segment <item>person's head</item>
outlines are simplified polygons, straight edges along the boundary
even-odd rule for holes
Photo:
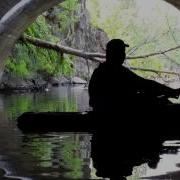
[[[117,64],[117,63],[122,64],[123,64],[124,61],[126,57],[125,48],[130,46],[126,44],[125,44],[123,40],[119,39],[114,39],[110,40],[107,44],[106,49],[106,60],[107,62]]]

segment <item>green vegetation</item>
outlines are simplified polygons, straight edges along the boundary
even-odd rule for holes
[[[59,24],[60,28],[62,32],[66,33],[66,36],[69,37],[69,36],[74,34],[74,26],[77,21],[78,21],[78,17],[76,16],[75,12],[78,8],[79,7],[78,0],[66,0],[66,1],[62,3],[58,6],[62,11],[63,12],[59,13],[57,17],[60,23]]]
[[[94,26],[103,29],[108,35],[110,39],[115,38],[120,38],[125,40],[131,46],[127,50],[127,56],[136,56],[164,50],[177,46],[180,42],[179,20],[180,12],[165,2],[158,0],[97,0],[87,0],[87,7],[90,13],[91,21]],[[74,57],[69,55],[62,55],[54,51],[45,49],[39,48],[27,43],[17,42],[11,56],[6,63],[6,71],[16,76],[19,76],[23,78],[35,76],[40,74],[47,78],[52,76],[63,75],[71,76],[75,71],[73,63]],[[79,0],[67,0],[39,16],[36,21],[26,30],[25,34],[34,37],[53,42],[70,41],[75,32],[75,25],[78,20],[76,12],[79,7]],[[168,53],[143,59],[139,59],[127,61],[127,64],[133,66],[141,68],[147,68],[157,70],[164,70],[177,71],[180,63],[180,51],[173,51]],[[148,77],[157,77],[157,74],[149,72],[135,71],[140,75]]]
[[[47,140],[50,140],[46,138],[43,139],[35,137],[37,138],[30,137],[31,141],[31,142],[28,143],[31,144],[27,147],[30,148],[29,152],[31,152],[32,156],[37,159],[37,166],[43,167],[44,168],[48,168],[52,166],[52,161],[51,163],[52,155],[53,152],[52,151],[53,147],[51,142]]]
[[[82,178],[83,173],[82,169],[83,163],[83,159],[80,158],[80,148],[79,141],[77,140],[75,140],[75,138],[78,139],[77,137],[69,137],[68,140],[63,143],[61,154],[63,160],[62,163],[63,166],[71,170],[70,172],[66,173],[67,178],[78,179],[78,178]],[[75,135],[73,136],[77,136],[79,135]]]
[[[15,47],[12,53],[12,56],[7,59],[6,64],[6,71],[10,73],[15,76],[18,76],[24,78],[35,76],[38,74],[45,76],[45,78],[53,76],[61,75],[65,75],[69,76],[74,73],[73,56],[65,55],[67,56],[62,56],[61,54],[54,51],[45,49],[39,48],[27,43],[18,42]],[[57,43],[61,41],[61,37],[53,32],[53,28],[51,24],[54,19],[54,23],[58,23],[59,25],[58,29],[55,30],[58,31],[64,36],[67,36],[67,34],[71,34],[72,36],[74,24],[77,20],[77,18],[74,13],[78,6],[78,0],[67,0],[60,4],[56,7],[51,9],[51,11],[46,13],[53,14],[53,19],[49,20],[47,14],[40,15],[37,19],[25,32],[25,34],[30,36],[49,41]]]
[[[162,1],[156,0],[120,0],[122,1],[114,0],[87,0],[87,6],[91,17],[91,21],[93,25],[102,29],[107,33],[110,39],[115,38],[120,38],[126,41],[130,46],[127,50],[127,56],[137,56],[151,53],[168,49],[177,46],[180,42],[179,20],[180,14],[178,10],[173,7]],[[147,68],[157,70],[167,70],[176,71],[180,63],[180,51],[173,51],[168,53],[143,59],[130,60],[126,62],[132,66],[143,68]],[[157,74],[147,72],[143,72],[139,71],[140,75],[148,77],[157,76]]]
[[[40,168],[47,173],[51,174],[51,172],[53,173],[56,169],[57,173],[59,170],[59,175],[67,177],[65,178],[76,179],[81,179],[83,176],[83,172],[82,168],[84,163],[80,153],[81,147],[80,148],[79,134],[71,134],[61,135],[57,134],[53,136],[53,134],[51,135],[44,136],[38,135],[28,135],[27,138],[28,140],[27,145],[29,146],[25,146],[25,148],[29,148],[25,151],[30,153],[32,157],[37,161],[36,165],[39,169]],[[63,174],[61,168],[66,170]],[[55,167],[52,166],[55,161]]]
[[[7,115],[9,120],[14,120],[23,113],[26,112],[49,112],[47,111],[54,112],[76,112],[78,107],[77,108],[77,103],[75,97],[68,98],[64,97],[64,98],[58,101],[56,100],[52,101],[52,99],[49,99],[47,95],[45,93],[43,94],[32,94],[28,96],[24,95],[20,97],[15,95],[12,95],[11,98],[8,98],[9,100],[7,105],[6,112]]]

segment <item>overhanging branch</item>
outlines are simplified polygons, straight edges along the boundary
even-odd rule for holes
[[[103,62],[106,56],[105,54],[99,53],[83,52],[85,51],[76,49],[61,45],[62,44],[54,43],[47,41],[36,38],[31,37],[26,35],[24,35],[19,39],[23,41],[23,42],[27,42],[36,46],[43,48],[54,50],[59,52],[76,56],[91,60],[95,62]],[[180,45],[177,46],[163,51],[159,51],[157,52],[144,55],[137,56],[131,57],[130,57],[125,58],[131,60],[134,59],[141,59],[150,57],[159,55],[163,55],[167,53],[175,50],[180,49]]]
[[[84,51],[72,48],[58,44],[43,40],[36,38],[31,37],[26,35],[24,35],[19,39],[23,41],[23,42],[27,42],[36,46],[43,48],[54,50],[61,53],[69,54],[87,59],[91,60],[95,62],[103,62],[105,58],[105,54],[99,53],[94,53],[84,52]],[[159,74],[169,74],[173,75],[180,76],[180,73],[178,73],[170,71],[162,71],[151,69],[144,68],[140,68],[128,66],[126,67],[132,70],[139,71],[151,72]],[[127,59],[140,59],[149,57],[163,54],[163,55],[168,52],[173,51],[180,48],[180,46],[176,46],[176,47],[168,49],[164,51],[160,51],[158,52],[140,56],[132,57],[127,57]]]
[[[136,67],[126,66],[127,68],[133,70],[137,71],[152,72],[158,74],[168,74],[173,75],[180,76],[180,73],[169,71],[153,70],[155,69],[142,68]]]
[[[159,51],[157,52],[144,55],[137,56],[131,57],[127,57],[127,59],[139,59],[146,58],[159,55],[163,55],[167,53],[175,50],[180,49],[180,45],[177,46],[163,51]]]
[[[103,62],[104,57],[105,59],[105,54],[97,53],[93,53],[85,52],[82,50],[80,50],[72,48],[58,44],[43,40],[37,38],[33,38],[29,36],[25,35],[24,35],[19,39],[23,41],[23,42],[27,42],[36,46],[43,48],[54,50],[58,52],[65,53],[63,54],[68,54],[80,57],[91,60],[97,62]]]
[[[20,39],[21,41],[29,43],[34,45],[38,47],[54,50],[58,52],[72,55],[84,58],[96,62],[104,62],[105,56],[105,54],[99,53],[95,53],[85,52],[82,50],[80,50],[72,48],[58,44],[43,40],[36,38],[31,37],[26,35],[23,35]],[[166,50],[148,54],[134,57],[128,57],[125,59],[138,59],[147,58],[152,56],[161,55],[165,55],[165,53],[176,50],[180,48],[180,45],[177,46]],[[180,76],[180,73],[178,73],[170,71],[161,71],[152,69],[142,68],[128,66],[126,67],[132,70],[136,70],[156,73],[161,74],[169,74],[173,75]]]

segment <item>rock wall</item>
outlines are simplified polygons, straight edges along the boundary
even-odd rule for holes
[[[56,14],[57,14],[62,10],[57,8],[59,7],[55,7],[46,13],[47,20],[48,20],[51,25],[54,35],[58,36],[61,44],[75,48],[88,52],[100,52],[105,53],[105,46],[108,40],[108,38],[106,34],[103,30],[96,28],[91,25],[90,18],[88,11],[86,7],[86,0],[79,0],[79,5],[77,9],[74,13],[74,14],[77,18],[77,22],[74,23],[72,29],[68,35],[66,34],[68,33],[62,33],[61,29],[56,18]],[[93,71],[97,64],[85,59],[77,57],[74,60],[74,64],[76,71],[75,76],[77,76],[87,80],[91,75]]]
[[[75,48],[85,50],[83,51],[90,52],[98,52],[105,53],[105,47],[108,40],[108,38],[106,34],[103,30],[96,28],[95,28],[91,25],[90,18],[89,14],[86,7],[86,0],[78,0],[80,1],[80,5],[76,13],[76,14],[79,19],[77,23],[75,25],[75,32],[69,41],[66,41],[66,43]],[[96,65],[96,63],[91,63],[93,62],[80,58],[76,58],[75,64],[76,70],[77,70],[76,75],[81,77],[84,78],[89,78]]]
[[[103,30],[92,27],[90,21],[90,17],[86,8],[86,0],[79,0],[79,5],[74,13],[77,19],[73,25],[73,31],[69,32],[67,37],[67,32],[62,32],[59,20],[57,16],[61,11],[60,6],[56,6],[45,12],[43,14],[51,27],[52,34],[58,37],[60,41],[60,43],[65,45],[79,49],[88,52],[100,52],[104,53],[106,44],[108,40],[107,36]],[[36,79],[33,77],[26,79],[20,78],[10,74],[5,71],[4,72],[0,86],[0,90],[7,89],[32,89],[36,88],[40,86],[45,87],[47,83],[40,77]],[[74,79],[78,79],[76,77],[77,76],[85,80],[89,79],[93,71],[97,64],[82,58],[75,57],[74,61],[74,65],[76,70],[75,77],[71,79],[66,82],[74,82]],[[32,81],[33,78],[36,82],[35,85]]]

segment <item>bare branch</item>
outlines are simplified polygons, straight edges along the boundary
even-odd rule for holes
[[[169,74],[173,75],[180,76],[180,73],[169,71],[163,71],[151,69],[143,68],[136,67],[126,66],[127,68],[132,70],[139,71],[152,72],[158,74]]]
[[[180,63],[178,63],[167,55],[168,54],[163,54],[168,61],[169,59],[169,61],[177,66],[180,66]]]
[[[48,41],[42,40],[35,38],[29,37],[31,36],[24,36],[26,35],[22,36],[20,40],[24,42],[27,42],[39,47],[44,48],[45,48],[57,51],[57,52],[69,54],[84,58],[96,62],[104,62],[105,56],[105,54],[99,53],[92,53],[86,52],[72,48],[68,47],[58,44],[53,43]],[[141,71],[152,72],[158,74],[169,74],[173,75],[180,76],[180,73],[173,72],[169,71],[161,71],[152,69],[140,68],[136,67],[132,67],[128,65],[125,65],[125,67],[129,68],[129,69],[137,71]],[[157,55],[161,55],[161,54],[165,55],[165,53],[175,50],[179,49],[180,47],[180,45],[173,48],[168,49],[164,51],[160,51],[158,52],[140,56],[132,57],[127,57],[127,59],[138,59],[145,58]]]
[[[168,27],[170,33],[173,39],[177,46],[177,44],[178,44],[173,32],[169,22],[169,19],[167,15],[166,16],[166,20]]]
[[[78,56],[83,58],[93,60],[91,61],[101,62],[103,61],[101,60],[101,61],[98,59],[98,60],[95,58],[100,58],[102,59],[105,58],[105,54],[99,53],[94,53],[84,52],[83,50],[79,50],[72,48],[68,47],[58,44],[43,40],[37,38],[33,38],[29,36],[25,35],[20,38],[20,40],[24,41],[22,42],[27,42],[36,46],[43,48],[54,50],[58,52],[59,52],[72,55]]]
[[[171,51],[173,51],[179,49],[180,49],[180,45],[177,46],[163,51],[159,51],[157,52],[144,55],[137,56],[131,57],[127,57],[127,59],[139,59],[146,58],[159,55],[162,55]]]
[[[22,36],[20,40],[24,41],[22,42],[27,42],[39,47],[48,49],[55,50],[55,51],[67,54],[69,54],[80,57],[91,60],[91,61],[98,62],[104,62],[104,60],[106,56],[105,54],[99,53],[84,52],[83,50],[80,50],[72,48],[58,44],[43,40],[37,38],[33,38],[29,36],[25,35],[23,36]],[[180,48],[180,45],[177,46],[163,51],[159,51],[157,52],[144,55],[136,56],[132,57],[128,57],[125,59],[131,59],[129,60],[137,59],[141,59],[150,57],[158,55],[163,55],[168,52],[176,50]]]

